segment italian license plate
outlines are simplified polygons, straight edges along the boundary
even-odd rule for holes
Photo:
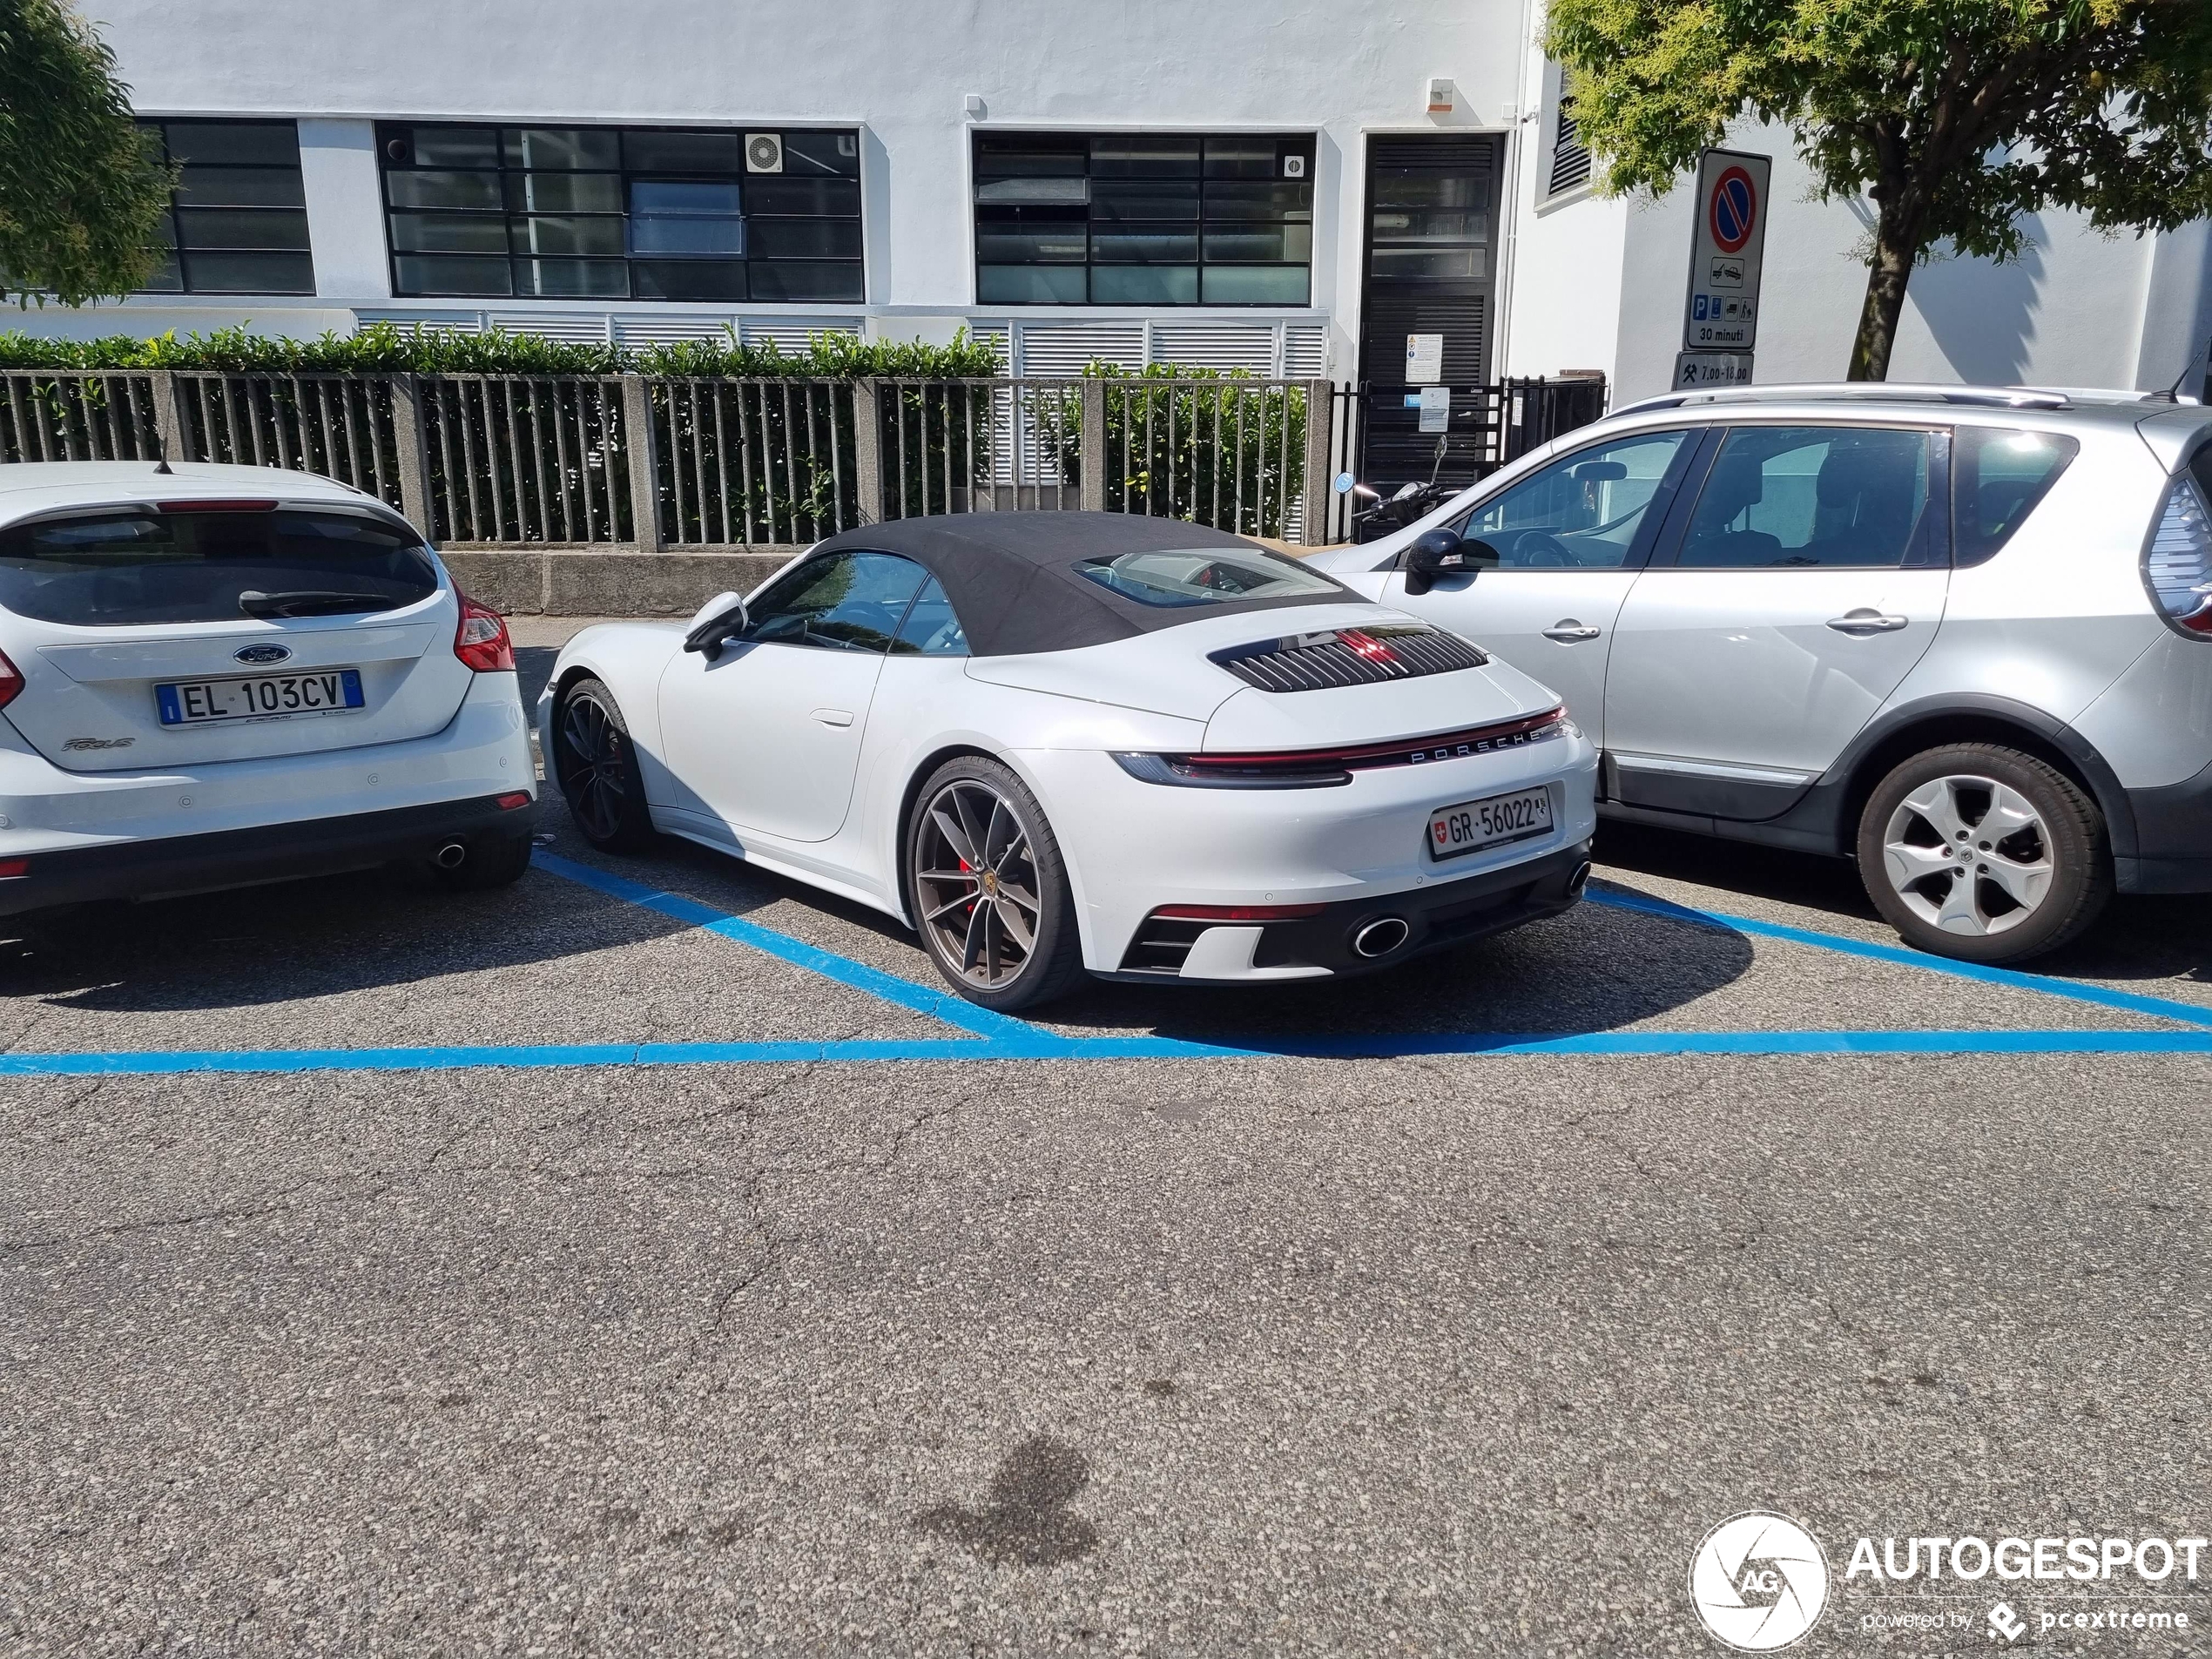
[[[156,685],[155,691],[161,725],[173,726],[241,719],[341,713],[361,710],[365,703],[359,669],[344,667],[291,673]]]
[[[1432,857],[1443,860],[1504,843],[1541,834],[1550,830],[1553,821],[1549,790],[1536,788],[1442,807],[1431,813],[1428,828],[1428,844]]]

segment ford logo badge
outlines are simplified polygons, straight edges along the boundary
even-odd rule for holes
[[[293,654],[290,649],[280,644],[264,644],[246,646],[233,652],[234,659],[241,664],[253,665],[271,665],[289,660]]]

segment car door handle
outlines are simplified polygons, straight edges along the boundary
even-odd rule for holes
[[[1564,618],[1548,629],[1542,631],[1543,637],[1559,643],[1567,644],[1589,640],[1600,637],[1602,631],[1598,627],[1581,624],[1577,618]]]
[[[1887,614],[1869,608],[1861,608],[1828,621],[1826,625],[1834,631],[1852,635],[1869,635],[1901,630],[1909,626],[1909,617]]]
[[[836,727],[849,727],[854,723],[854,716],[851,711],[839,709],[826,708],[819,708],[812,711],[812,718],[823,724]]]

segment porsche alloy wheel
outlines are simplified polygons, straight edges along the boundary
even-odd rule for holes
[[[1055,840],[1034,798],[1010,772],[994,762],[975,759],[950,762],[927,781],[907,839],[915,919],[931,954],[948,980],[969,999],[999,1009],[1026,1006],[1060,993],[1081,966],[1073,911]]]
[[[595,846],[610,850],[634,850],[650,842],[653,834],[644,795],[643,781],[624,717],[608,688],[597,679],[583,679],[574,685],[563,697],[556,723],[553,766],[559,786],[580,830]]]

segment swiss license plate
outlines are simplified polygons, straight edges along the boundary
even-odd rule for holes
[[[1433,857],[1442,860],[1501,844],[1541,834],[1553,827],[1551,803],[1548,789],[1534,788],[1447,806],[1433,811],[1428,824],[1428,847]]]
[[[350,666],[291,673],[156,685],[155,691],[161,725],[172,726],[241,719],[341,713],[357,711],[365,706],[360,670]]]

